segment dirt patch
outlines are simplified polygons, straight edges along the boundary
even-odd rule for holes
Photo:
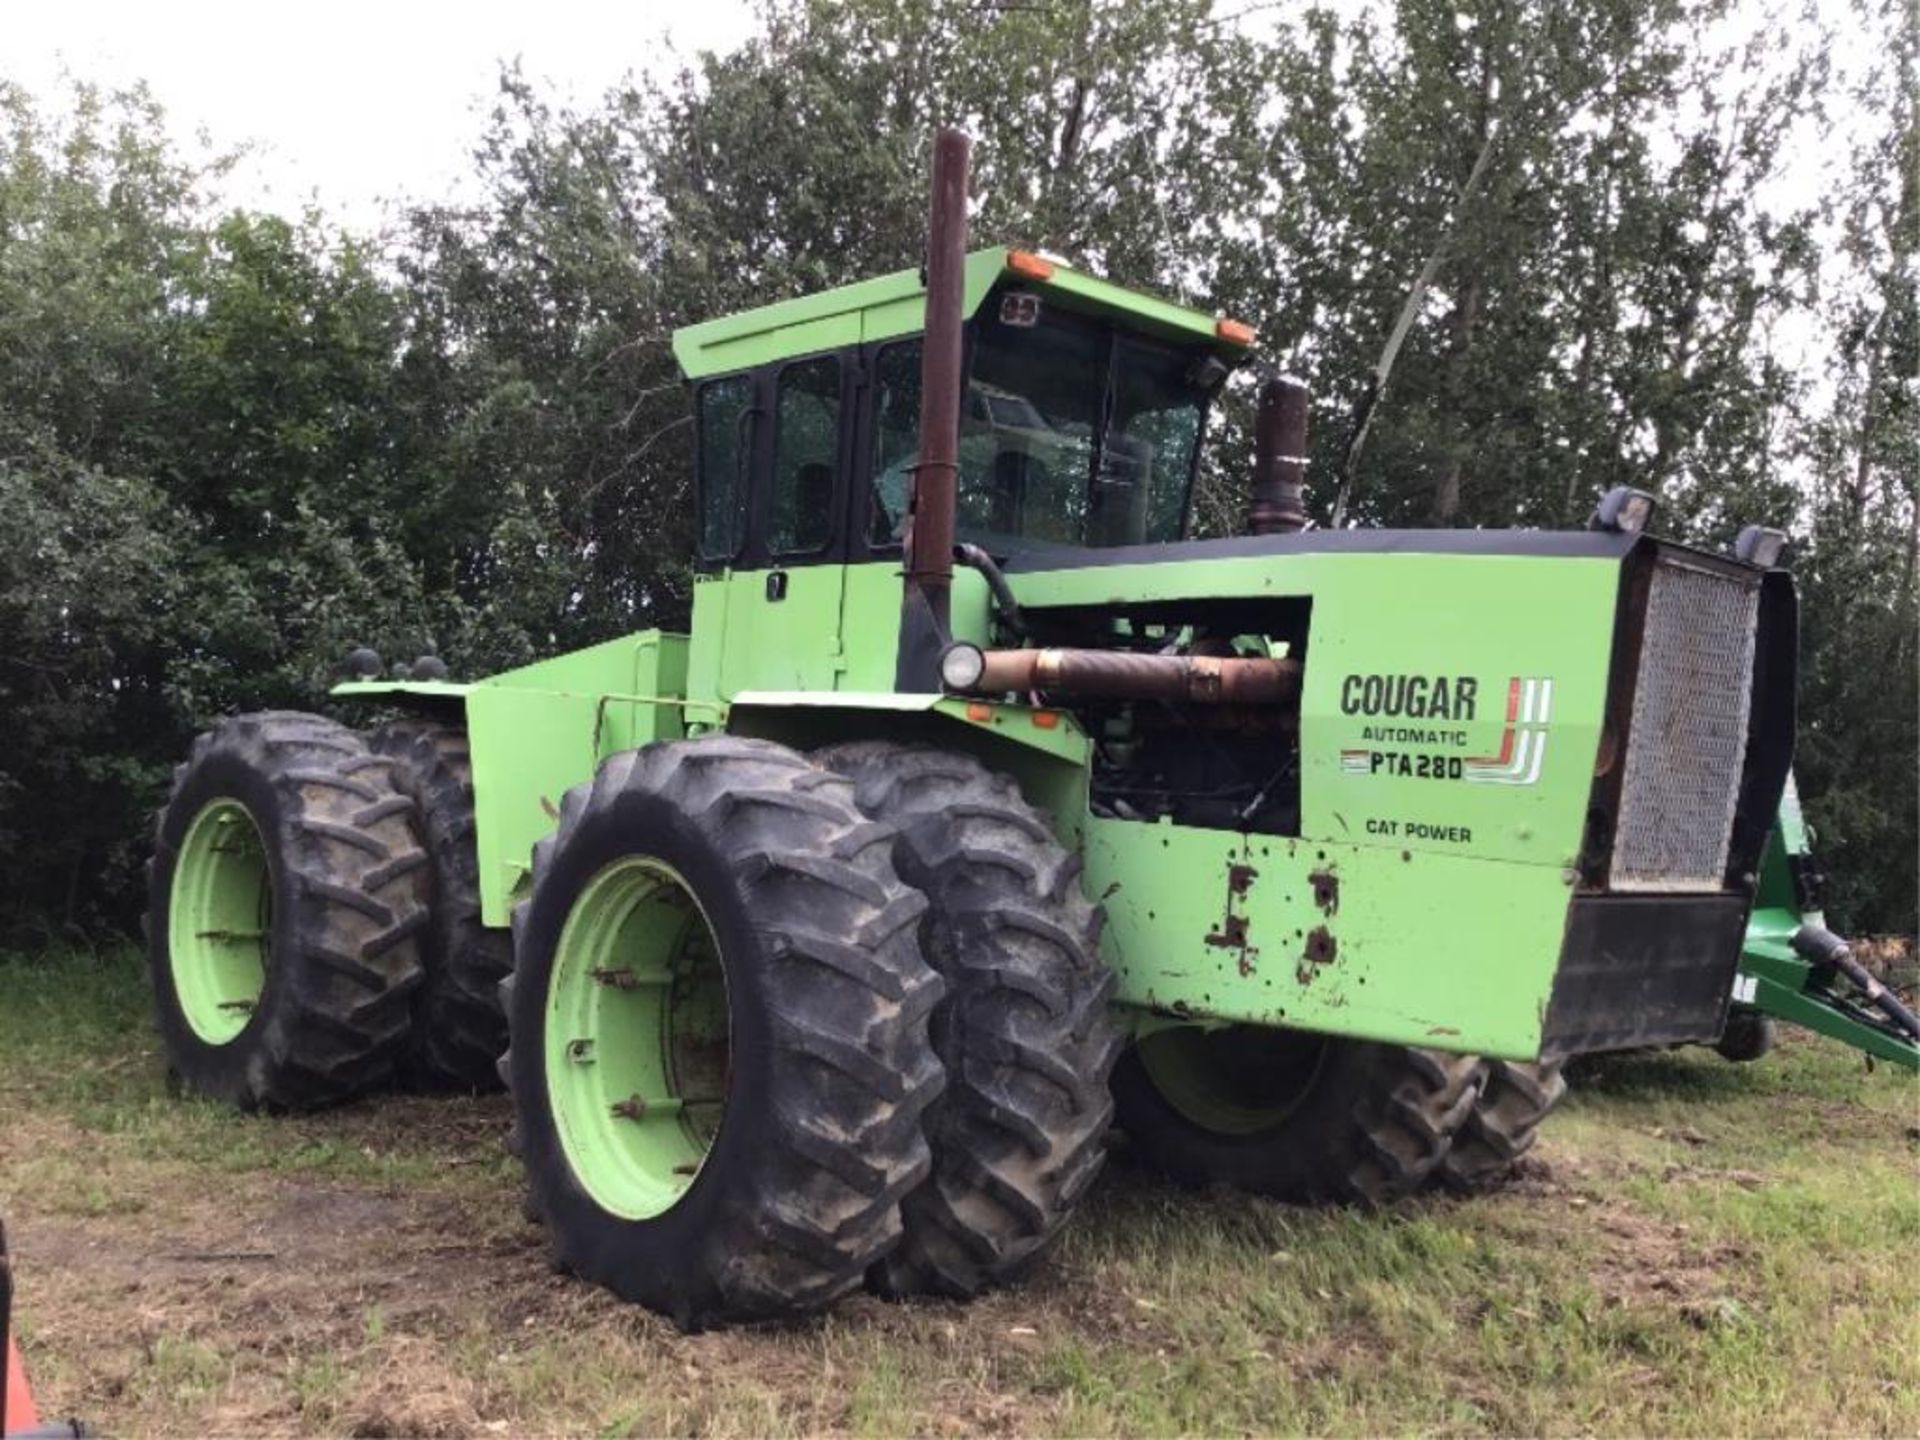
[[[1611,1303],[1671,1306],[1690,1313],[1727,1294],[1730,1280],[1751,1256],[1750,1248],[1732,1241],[1702,1242],[1686,1223],[1655,1218],[1619,1203],[1598,1207],[1590,1222],[1603,1241],[1591,1274],[1597,1291]]]

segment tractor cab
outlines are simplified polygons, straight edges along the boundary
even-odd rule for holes
[[[1254,338],[1244,326],[1142,296],[1020,250],[997,248],[968,255],[964,394],[960,410],[959,534],[995,552],[1164,542],[1181,536],[1213,395]],[[674,335],[674,350],[693,387],[698,455],[701,566],[819,563],[898,556],[920,443],[922,286],[916,271],[901,273],[691,327]]]
[[[722,701],[744,691],[894,690],[904,547],[920,441],[926,289],[916,270],[869,281],[679,330],[674,351],[693,392],[698,519],[692,669]],[[1027,252],[995,246],[964,257],[964,336],[953,533],[1003,561],[1174,541],[1184,535],[1204,430],[1215,395],[1255,338],[1247,327],[1123,288]],[[955,632],[986,639],[987,594],[963,573]]]

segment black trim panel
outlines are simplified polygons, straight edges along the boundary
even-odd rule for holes
[[[1542,1049],[1544,1058],[1560,1058],[1581,1053],[1717,1040],[1723,1027],[1748,917],[1748,895],[1584,895],[1571,901],[1567,930],[1543,1028]]]
[[[1402,553],[1539,556],[1581,558],[1620,558],[1641,541],[1638,536],[1607,532],[1520,530],[1352,529],[1306,531],[1295,534],[1248,536],[1095,549],[1023,550],[1012,552],[1002,564],[1007,573],[1031,574],[1087,568],[1334,553]]]
[[[1749,743],[1730,844],[1726,884],[1731,888],[1752,889],[1791,769],[1797,726],[1798,603],[1795,585],[1789,572],[1777,570],[1767,573],[1762,581],[1749,727]]]

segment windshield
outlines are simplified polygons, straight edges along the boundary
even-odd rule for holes
[[[956,525],[960,537],[1002,550],[1051,545],[1099,547],[1179,539],[1208,394],[1189,378],[1194,355],[1126,336],[1102,324],[1043,306],[1032,295],[1009,293],[988,301],[975,324],[968,388],[962,404]],[[899,540],[912,466],[917,456],[920,351],[918,340],[888,347],[877,365],[874,542]]]

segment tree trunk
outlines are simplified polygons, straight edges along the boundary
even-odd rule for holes
[[[1077,205],[1073,182],[1078,167],[1093,82],[1097,73],[1093,31],[1094,19],[1091,2],[1083,10],[1079,50],[1072,79],[1072,86],[1061,122],[1054,160],[1047,182],[1046,221],[1042,231],[1046,245],[1061,250],[1071,249],[1069,229]]]
[[[1847,501],[1849,518],[1857,526],[1865,519],[1870,492],[1873,464],[1873,450],[1877,435],[1879,418],[1878,393],[1881,379],[1884,350],[1878,333],[1886,323],[1884,311],[1869,336],[1867,371],[1857,441],[1857,454],[1853,478],[1848,488]]]
[[[1471,424],[1465,419],[1466,383],[1475,329],[1482,301],[1484,279],[1466,256],[1465,277],[1448,321],[1449,338],[1442,393],[1447,407],[1448,445],[1431,504],[1430,521],[1439,528],[1452,525],[1459,509],[1462,472],[1472,444]],[[1495,63],[1491,40],[1482,47],[1477,110],[1476,142],[1484,153],[1493,133],[1492,103]]]
[[[1451,526],[1459,509],[1462,472],[1472,444],[1471,424],[1461,415],[1466,401],[1466,383],[1475,328],[1483,297],[1483,283],[1478,275],[1469,276],[1448,320],[1451,334],[1446,365],[1444,393],[1451,413],[1450,421],[1453,435],[1434,493],[1431,511],[1432,524],[1441,527]]]

